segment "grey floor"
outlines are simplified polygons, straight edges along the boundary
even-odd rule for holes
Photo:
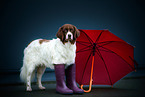
[[[77,94],[71,95],[61,95],[56,93],[55,89],[56,85],[55,80],[55,76],[54,72],[46,73],[44,75],[42,81],[44,85],[46,88],[47,89],[43,91],[38,89],[37,84],[36,86],[35,79],[32,85],[33,92],[26,92],[25,89],[26,88],[24,84],[21,81],[20,83],[19,74],[15,74],[1,75],[0,88],[1,95],[0,97],[64,97],[68,96],[77,97],[81,96],[82,97],[145,97],[145,88],[144,90],[145,84],[145,70],[143,69],[139,69],[141,70],[137,70],[137,72],[133,72],[129,74],[123,78],[113,85],[113,88],[109,86],[94,86],[92,87],[92,91],[89,93],[85,93],[82,95],[75,95]]]

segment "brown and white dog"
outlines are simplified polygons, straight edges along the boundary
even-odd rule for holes
[[[43,87],[41,82],[41,78],[47,66],[48,67],[54,70],[54,64],[65,64],[65,67],[70,66],[68,65],[73,64],[75,63],[76,51],[76,39],[79,35],[79,31],[74,25],[68,24],[66,24],[59,28],[59,29],[56,35],[57,37],[57,39],[50,40],[42,39],[38,39],[33,41],[26,47],[24,51],[23,66],[22,65],[20,76],[22,80],[26,82],[27,91],[32,91],[31,86],[31,81],[35,74],[35,70],[37,70],[37,75],[38,87],[41,89],[45,89],[45,87]]]

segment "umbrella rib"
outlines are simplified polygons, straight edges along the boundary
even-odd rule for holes
[[[103,46],[109,44],[113,42],[117,42],[115,41],[105,41],[107,42],[101,42],[96,44],[98,45],[99,44],[103,44]],[[105,44],[104,45],[104,43],[105,43]]]
[[[127,44],[127,43],[120,41],[107,41],[103,42],[96,43],[97,45],[100,44],[107,43],[103,45],[102,46],[109,44],[113,42],[119,42]],[[130,44],[129,43],[129,45],[130,45]]]
[[[109,78],[111,85],[112,86],[113,85],[111,80],[109,72],[106,64],[98,48],[97,49],[98,52],[97,53],[101,58],[104,64]]]
[[[115,54],[123,60],[134,70],[136,69],[134,68],[126,61],[120,56],[116,53],[102,46],[102,48],[103,48]]]
[[[89,45],[86,45],[82,42],[78,42],[78,41],[76,42],[82,45],[87,46]],[[90,44],[90,43],[89,42],[89,44]]]
[[[105,31],[103,30],[98,37],[95,42],[95,44],[98,40],[99,42],[100,36],[103,34],[101,33]]]
[[[131,58],[131,56],[128,57],[134,62],[137,67],[138,65],[138,64],[135,59]]]
[[[100,45],[99,44],[97,48],[99,48],[109,44],[115,41],[109,41],[111,42],[106,42],[106,44]]]
[[[90,44],[92,43],[82,41],[78,41],[76,42],[83,43]]]
[[[101,51],[112,53],[113,53],[115,52],[105,50],[99,49]]]
[[[102,42],[107,44],[100,45],[99,44],[97,48],[96,46],[97,49],[103,51],[113,53],[112,51],[106,49],[106,51],[104,50],[99,49],[101,46],[103,49],[103,46],[107,45],[115,41],[110,41],[106,42]]]
[[[88,50],[77,51],[76,53],[85,52],[86,51],[93,50],[91,49],[86,49]]]
[[[85,65],[85,67],[83,71],[81,83],[82,84],[83,79],[84,75],[87,65],[88,62],[91,56],[91,54],[94,52],[91,52],[89,56]]]
[[[92,39],[83,31],[81,30],[87,37],[91,44],[93,43]]]
[[[78,51],[76,52],[78,52],[87,48],[93,46],[91,45],[88,46],[83,48]]]

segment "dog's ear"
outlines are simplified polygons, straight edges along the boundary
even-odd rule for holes
[[[56,35],[62,42],[64,38],[63,30],[63,27],[60,27]]]
[[[80,34],[80,31],[75,27],[77,26],[73,26],[74,28],[74,39],[75,41],[77,37],[78,38]]]

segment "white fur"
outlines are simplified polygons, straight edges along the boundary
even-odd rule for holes
[[[66,39],[68,39],[68,35],[71,35],[71,39],[73,39],[73,35],[69,30],[66,35]]]
[[[76,49],[76,43],[72,44],[69,42],[65,43],[65,45],[61,42],[59,38],[51,40],[48,42],[43,42],[41,45],[39,42],[40,39],[35,40],[30,43],[25,49],[24,51],[23,68],[22,66],[20,75],[21,79],[27,83],[27,91],[32,91],[31,86],[31,80],[35,72],[36,67],[38,67],[37,72],[38,85],[40,89],[44,89],[46,88],[42,86],[41,81],[42,74],[44,73],[46,67],[48,67],[52,69],[54,69],[54,64],[66,64],[66,67],[71,64],[73,64],[75,63]]]

